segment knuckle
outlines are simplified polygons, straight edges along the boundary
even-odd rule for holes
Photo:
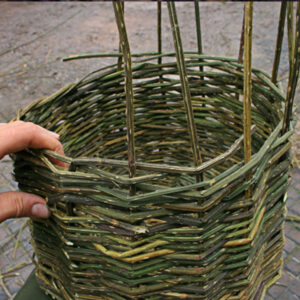
[[[25,126],[27,126],[28,129],[32,129],[32,130],[37,126],[33,123],[31,122],[27,122],[26,121]]]
[[[25,125],[28,131],[33,135],[35,135],[37,133],[38,127],[38,126],[31,122],[26,122]]]
[[[17,125],[20,125],[26,123],[24,121],[19,120],[12,122]]]
[[[20,217],[24,215],[25,211],[24,203],[23,202],[21,198],[20,197],[16,197],[13,199],[13,203],[15,208],[15,215],[16,217]]]

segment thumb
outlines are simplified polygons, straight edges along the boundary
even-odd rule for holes
[[[50,212],[46,205],[46,203],[44,199],[38,196],[32,194],[21,192],[6,192],[0,194],[0,222],[1,222],[9,218],[27,217],[31,217],[46,218],[50,216]]]

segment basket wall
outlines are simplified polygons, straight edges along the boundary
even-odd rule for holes
[[[194,167],[192,154],[176,61],[173,54],[169,54],[171,61],[158,66],[156,56],[133,65],[135,108],[136,177],[132,178],[128,176],[124,83],[124,73],[113,66],[94,72],[75,84],[70,85],[48,98],[40,99],[21,112],[20,119],[33,122],[59,133],[65,148],[66,158],[47,151],[22,151],[15,156],[15,176],[21,190],[38,194],[48,199],[53,214],[49,220],[35,220],[32,224],[33,243],[38,260],[37,277],[43,289],[57,299],[259,299],[267,288],[279,275],[282,261],[283,233],[282,229],[285,212],[285,194],[288,183],[290,131],[281,137],[283,94],[261,70],[252,69],[252,123],[252,160],[245,165],[243,161],[243,111],[242,96],[243,68],[233,59],[210,57],[190,53],[185,56],[195,118],[203,162],[199,167]],[[51,157],[69,163],[68,171],[55,165]],[[198,182],[196,174],[203,174],[203,181]],[[245,192],[251,188],[251,198],[247,198]],[[199,72],[199,65],[205,66],[205,72]],[[131,195],[133,185],[136,193]]]

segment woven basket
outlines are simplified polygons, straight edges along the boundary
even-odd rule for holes
[[[245,65],[239,64],[237,60],[182,51],[174,3],[168,2],[176,52],[131,59],[122,11],[122,4],[115,1],[114,6],[120,33],[125,69],[116,64],[91,73],[78,82],[69,85],[48,98],[40,99],[19,113],[19,119],[36,123],[60,134],[66,156],[61,156],[47,150],[25,150],[15,156],[15,176],[21,190],[41,195],[47,199],[52,212],[50,220],[36,220],[32,222],[33,243],[38,262],[36,272],[41,287],[55,299],[258,299],[263,296],[266,288],[279,277],[282,262],[283,228],[285,213],[285,194],[288,184],[290,137],[292,133],[287,112],[292,104],[266,73],[247,65],[251,56],[247,42],[251,33],[251,3],[246,4],[245,33]],[[68,169],[63,169],[53,162],[53,158],[70,164]],[[251,110],[251,122],[247,122],[247,115]],[[246,105],[251,95],[252,105]],[[161,62],[167,56],[169,62]]]

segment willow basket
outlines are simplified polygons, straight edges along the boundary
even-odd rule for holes
[[[188,108],[183,99],[182,68],[178,62],[178,51],[144,58],[135,58],[131,66],[129,82],[125,46],[123,46],[125,71],[117,65],[111,65],[88,75],[78,82],[67,86],[50,97],[40,99],[19,113],[18,119],[35,123],[60,134],[66,156],[61,156],[46,150],[39,151],[27,150],[15,155],[15,176],[21,190],[41,195],[47,199],[53,213],[49,220],[35,220],[32,224],[33,244],[38,261],[36,274],[41,287],[55,299],[258,299],[264,295],[265,289],[279,277],[282,262],[283,226],[285,211],[285,195],[288,184],[289,155],[291,128],[282,133],[285,96],[265,72],[254,68],[250,74],[252,82],[251,129],[251,159],[245,163],[244,148],[244,66],[234,59],[201,55],[195,52],[181,52],[190,95],[197,146],[193,145]],[[130,88],[134,98],[134,112],[128,104],[128,92]],[[54,161],[60,160],[68,164],[68,168],[59,167]],[[193,150],[201,149],[198,164]],[[128,152],[133,141],[134,152]],[[168,56],[168,63],[160,61]]]

